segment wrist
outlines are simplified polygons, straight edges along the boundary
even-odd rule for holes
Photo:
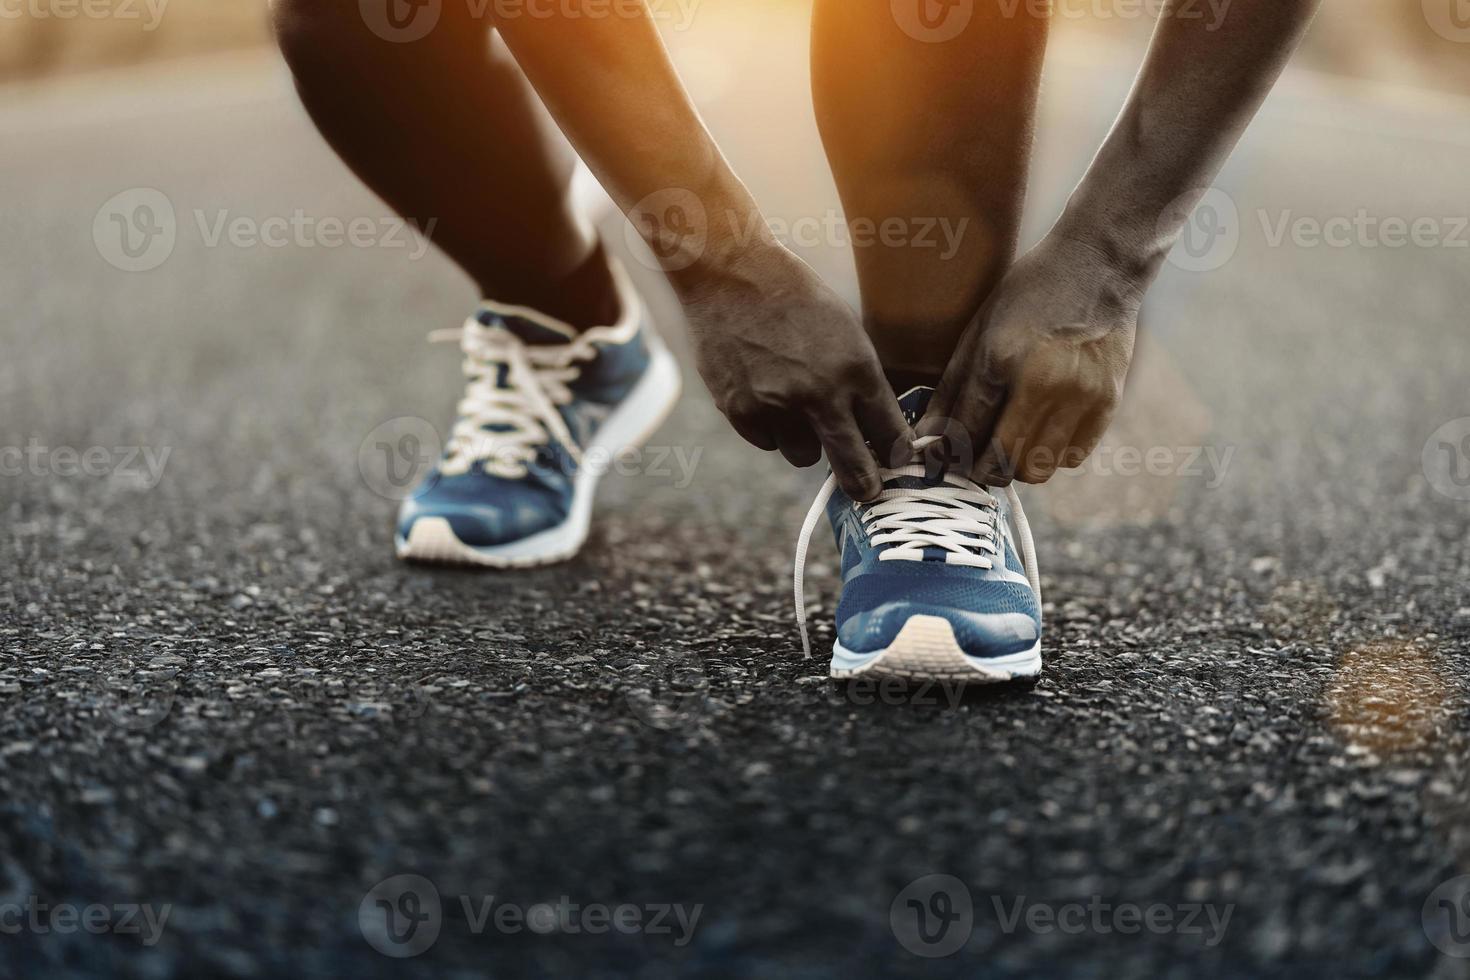
[[[1142,294],[1152,282],[1167,256],[1173,237],[1161,235],[1158,220],[1148,218],[1146,210],[1118,206],[1107,201],[1090,200],[1079,193],[1075,194],[1046,238],[1066,245],[1071,257],[1121,290]]]
[[[1110,308],[1119,311],[1137,310],[1162,261],[1162,255],[1155,260],[1130,239],[1120,237],[1107,227],[1107,222],[1077,218],[1075,225],[1064,217],[1035,248],[1048,268],[1055,270],[1056,281],[1071,283],[1090,294],[1087,303],[1098,309]]]
[[[677,292],[698,288],[705,282],[730,277],[752,257],[784,251],[775,238],[751,195],[733,174],[720,168],[706,180],[668,188],[647,195],[627,213],[627,219],[645,242]]]
[[[717,294],[747,296],[750,302],[758,302],[761,297],[781,292],[792,282],[800,260],[773,237],[758,212],[754,215],[764,234],[732,235],[711,238],[695,261],[680,269],[666,272],[668,279],[679,299],[686,304]]]

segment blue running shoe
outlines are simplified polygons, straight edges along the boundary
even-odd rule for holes
[[[459,340],[469,383],[442,460],[401,507],[395,539],[400,559],[505,568],[541,565],[571,558],[587,539],[597,482],[620,451],[637,448],[657,430],[676,404],[682,386],[677,364],[644,318],[643,306],[625,272],[614,263],[613,272],[623,307],[620,323],[580,331],[534,310],[486,302],[461,330],[436,332],[432,340]]]
[[[871,673],[902,678],[984,684],[1038,676],[1041,669],[1041,603],[1039,577],[1029,526],[1013,488],[1002,498],[955,472],[928,480],[923,464],[882,471],[884,490],[874,502],[857,505],[828,480],[809,513],[796,549],[795,602],[805,650],[810,657],[802,579],[811,534],[825,511],[841,552],[842,593],[836,616],[837,632],[830,675],[841,680]],[[914,388],[899,400],[911,425],[916,423],[926,408],[932,389]],[[935,440],[919,439],[919,449]]]

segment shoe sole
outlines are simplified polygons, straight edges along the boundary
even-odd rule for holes
[[[1002,657],[983,659],[967,655],[957,642],[950,621],[938,616],[916,615],[910,617],[889,646],[882,650],[869,653],[854,653],[843,648],[840,643],[834,644],[830,676],[835,679],[848,679],[869,674],[911,680],[930,680],[982,685],[1003,683],[1038,677],[1042,667],[1040,640],[1028,650]]]
[[[563,523],[516,542],[479,548],[460,541],[446,518],[434,517],[419,518],[412,527],[408,538],[395,538],[397,558],[414,562],[509,569],[541,566],[568,560],[578,553],[588,537],[597,485],[603,473],[584,466],[575,474],[571,512]],[[668,419],[680,397],[682,384],[676,359],[649,333],[650,366],[622,403],[612,412],[582,455],[605,454],[610,459],[627,450],[640,448]]]

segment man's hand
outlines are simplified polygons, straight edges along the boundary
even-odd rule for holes
[[[856,500],[870,500],[882,490],[876,459],[908,458],[913,436],[884,376],[873,347],[856,314],[805,263],[774,242],[751,249],[700,280],[697,286],[679,290],[689,321],[698,368],[718,407],[747,442],[767,451],[778,449],[795,466],[815,465],[823,449],[843,491]]]
[[[1044,484],[1061,467],[1079,467],[1101,440],[1120,398],[1132,356],[1141,289],[1089,245],[1053,237],[1042,242],[1011,269],[966,331],[919,429],[919,435],[947,435],[951,454],[984,486],[1005,486],[1015,479]],[[968,447],[955,445],[958,438],[968,439]]]
[[[1138,306],[1190,213],[1251,120],[1307,28],[1321,0],[1234,0],[1209,20],[1190,14],[1191,0],[1165,0],[1145,64],[1121,114],[1052,232],[1007,275],[963,337],[919,432],[939,435],[948,423],[964,431],[976,456],[971,475],[981,483],[1044,482],[1061,466],[1078,466],[1095,447],[1113,414],[1131,359]]]

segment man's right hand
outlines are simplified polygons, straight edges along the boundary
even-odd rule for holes
[[[870,501],[882,490],[878,463],[908,458],[913,435],[886,380],[872,344],[853,309],[830,289],[811,268],[781,245],[772,243],[746,250],[680,291],[690,326],[698,368],[717,405],[744,439],[765,451],[779,450],[790,463],[803,468],[817,463],[823,449],[841,487],[853,500]]]

